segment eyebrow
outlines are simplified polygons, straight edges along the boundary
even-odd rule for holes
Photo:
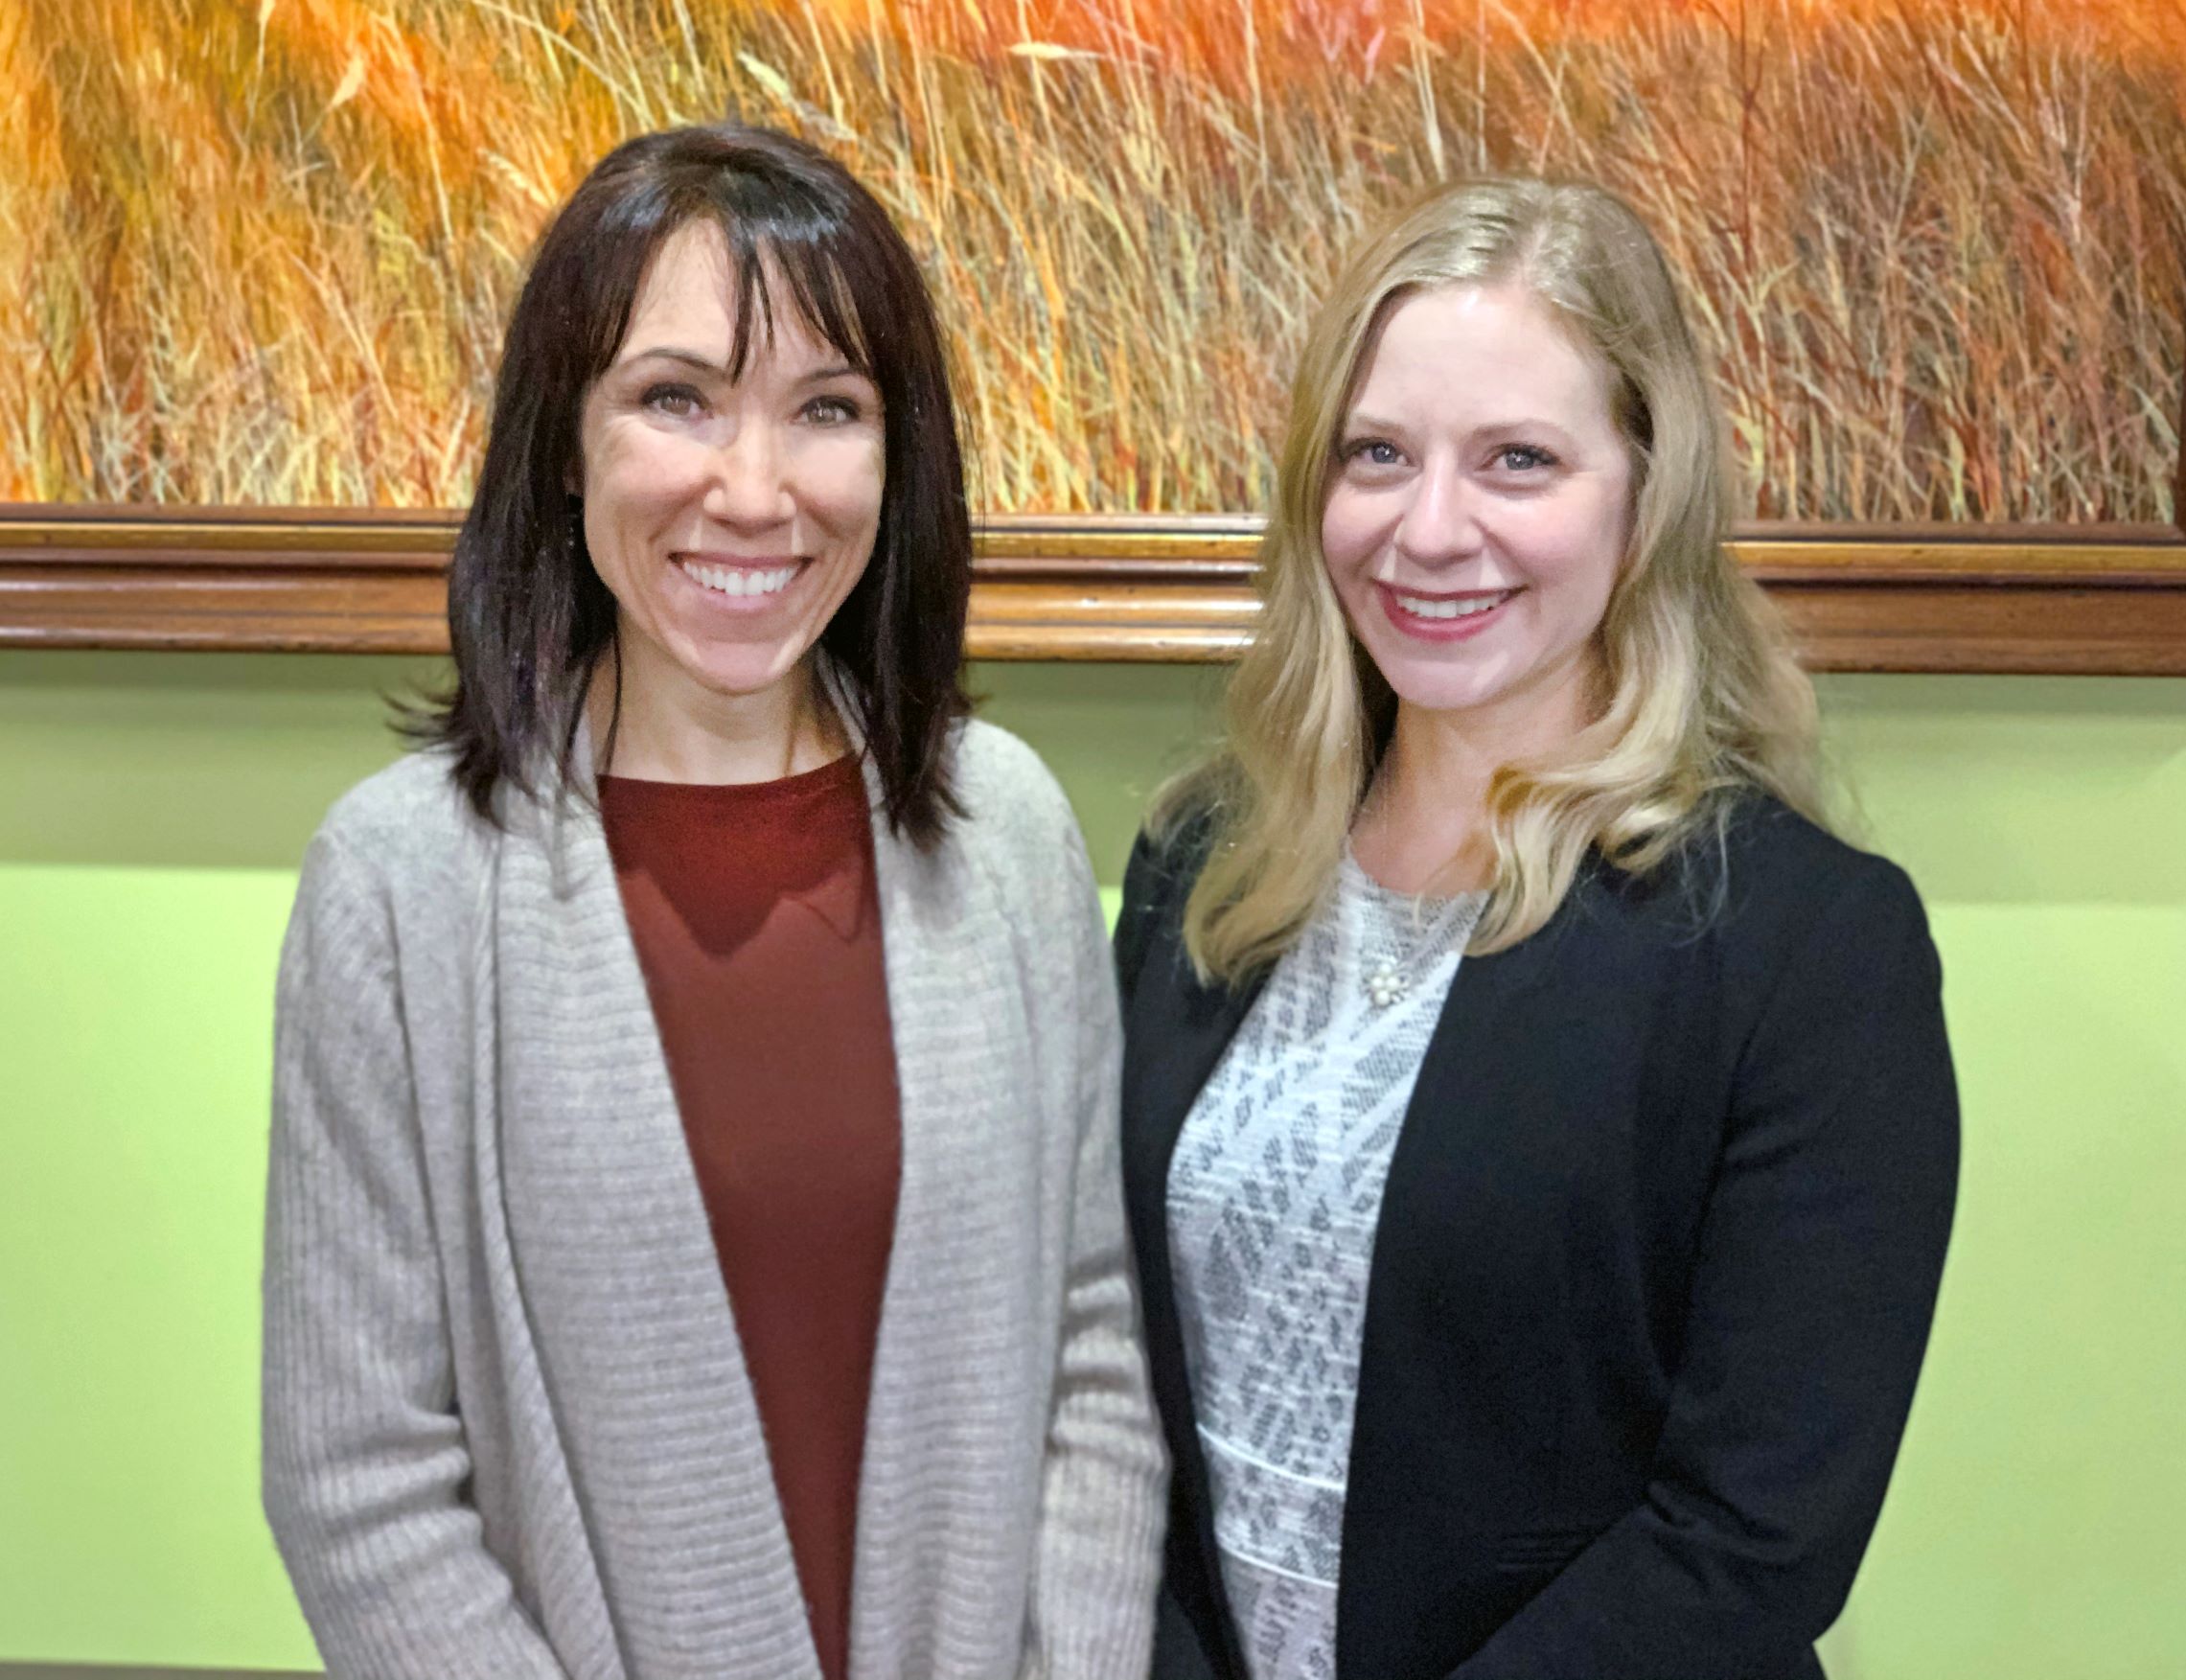
[[[726,365],[693,350],[673,346],[651,346],[620,359],[618,366],[627,367],[646,360],[669,360],[715,377],[725,377],[727,371]],[[864,379],[871,378],[846,361],[839,360],[800,376],[797,382],[801,384],[814,384],[846,377]]]
[[[1544,416],[1511,416],[1480,424],[1468,428],[1465,435],[1469,440],[1498,434],[1538,429],[1555,433],[1559,437],[1568,438],[1572,435],[1566,426]],[[1400,423],[1360,411],[1346,415],[1339,429],[1341,433],[1399,431],[1406,428]]]

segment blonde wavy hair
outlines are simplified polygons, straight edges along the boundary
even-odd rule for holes
[[[1814,695],[1771,604],[1724,551],[1727,507],[1721,416],[1665,258],[1636,214],[1594,185],[1484,178],[1439,190],[1358,250],[1312,323],[1299,366],[1258,581],[1263,605],[1255,634],[1228,685],[1226,741],[1208,762],[1170,784],[1157,803],[1156,832],[1205,819],[1211,843],[1185,911],[1185,945],[1202,977],[1232,981],[1264,968],[1288,949],[1332,885],[1353,821],[1393,728],[1396,698],[1350,631],[1323,562],[1320,530],[1332,460],[1355,388],[1393,305],[1414,291],[1454,286],[1514,287],[1540,301],[1606,369],[1615,421],[1630,450],[1634,502],[1630,540],[1598,635],[1602,685],[1597,717],[1551,761],[1507,764],[1490,779],[1484,828],[1495,857],[1489,899],[1469,949],[1485,954],[1517,944],[1550,921],[1590,851],[1625,873],[1648,874],[1712,826],[1718,840],[1736,793],[1760,789],[1819,821],[1823,816]]]

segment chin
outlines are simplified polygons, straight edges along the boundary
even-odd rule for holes
[[[1456,658],[1424,656],[1405,649],[1393,650],[1369,646],[1368,651],[1378,670],[1401,702],[1429,711],[1461,711],[1491,703],[1520,686],[1521,675],[1507,656]]]
[[[782,645],[716,647],[686,649],[678,662],[695,682],[708,691],[724,697],[744,697],[770,689],[794,670],[799,661],[793,649]]]
[[[1488,706],[1506,698],[1510,691],[1506,684],[1454,683],[1445,680],[1393,683],[1392,687],[1401,703],[1419,710],[1436,713],[1461,713]]]

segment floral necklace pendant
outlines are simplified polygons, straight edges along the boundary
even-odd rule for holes
[[[1368,1001],[1375,1009],[1386,1009],[1399,1001],[1409,989],[1409,981],[1393,961],[1386,959],[1366,975],[1364,984]]]

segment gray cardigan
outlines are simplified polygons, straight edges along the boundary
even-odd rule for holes
[[[600,822],[588,799],[508,800],[505,833],[468,812],[438,755],[413,755],[338,801],[311,846],[280,966],[265,1283],[264,1493],[269,1521],[324,1658],[337,1677],[817,1680],[818,1669],[749,1385]],[[904,1132],[900,1198],[874,1366],[858,1513],[849,1668],[855,1680],[1143,1680],[1163,1507],[1163,1458],[1148,1399],[1122,1228],[1116,1144],[1117,1031],[1111,965],[1083,844],[1063,794],[1030,750],[995,727],[970,724],[955,746],[965,817],[927,855],[875,824],[876,864]]]

